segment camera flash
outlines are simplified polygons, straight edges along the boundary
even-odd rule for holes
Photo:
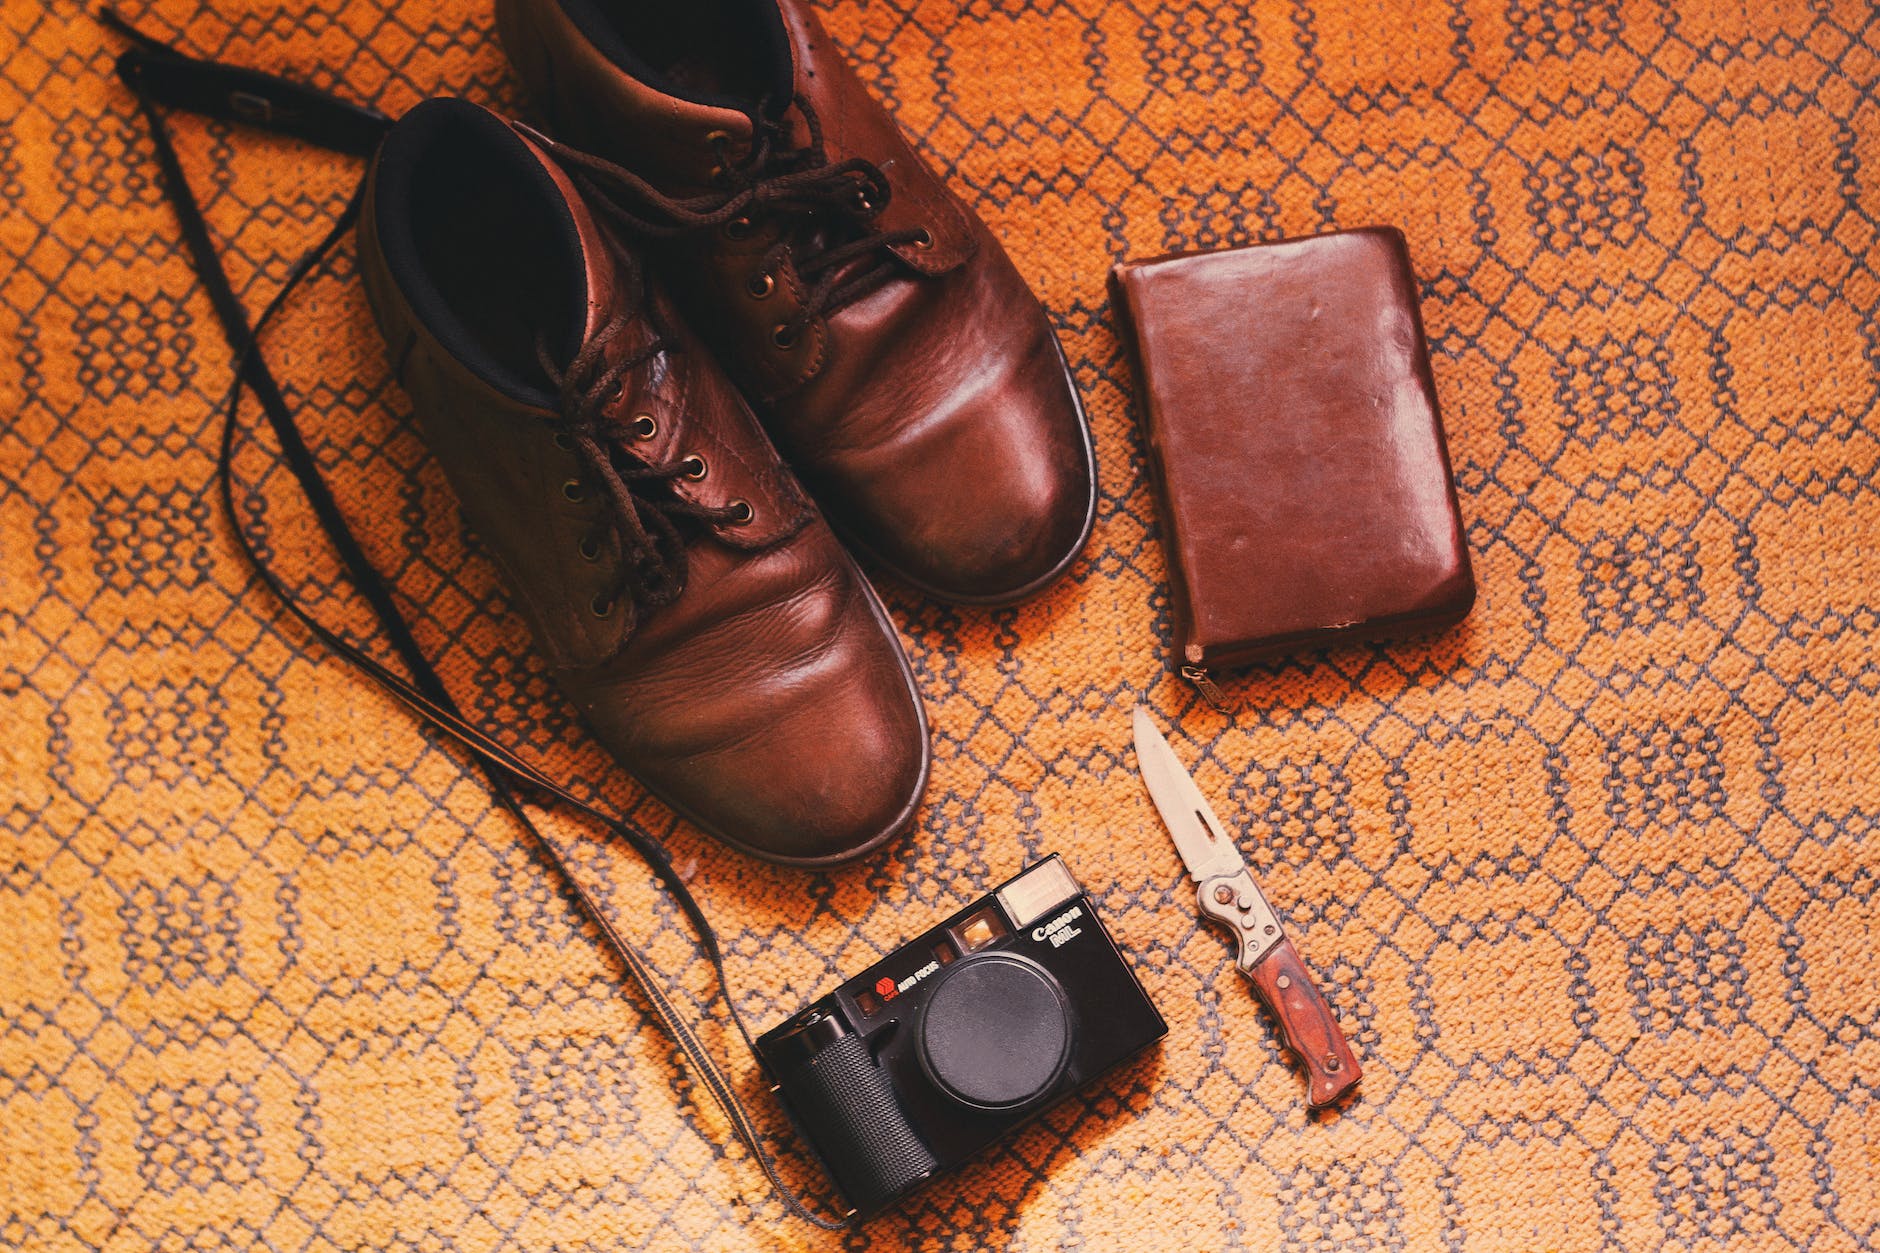
[[[1080,889],[1068,869],[1058,857],[1052,856],[997,892],[997,898],[1017,927],[1027,926],[1057,905],[1078,893]]]

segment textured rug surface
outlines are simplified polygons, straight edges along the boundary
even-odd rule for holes
[[[1062,587],[1014,612],[959,612],[885,586],[933,716],[937,770],[918,832],[860,867],[819,877],[768,869],[712,845],[611,771],[558,702],[409,424],[343,250],[284,319],[269,348],[353,517],[463,701],[540,761],[666,839],[728,939],[734,996],[765,1027],[1044,851],[1066,853],[1172,1025],[1162,1049],[1059,1107],[980,1163],[846,1241],[794,1224],[548,873],[452,750],[312,644],[251,583],[208,492],[228,355],[158,188],[152,145],[109,69],[118,48],[72,0],[0,8],[0,1049],[0,1246],[25,1249],[360,1250],[697,1248],[1868,1249],[1880,1242],[1880,670],[1871,655],[1880,612],[1880,275],[1880,22],[1869,5],[1483,0],[1183,4],[1182,0],[839,0],[827,24],[914,137],[1002,237],[1058,323],[1095,424],[1103,503],[1093,543]],[[1470,623],[1437,639],[1329,653],[1235,677],[1233,722],[1204,708],[1170,668],[1164,565],[1104,277],[1118,258],[1380,222],[1402,226],[1414,255],[1482,598]],[[1215,933],[1196,926],[1183,872],[1132,771],[1127,723],[1140,698],[1167,724],[1324,981],[1367,1069],[1360,1101],[1316,1118]],[[398,110],[440,92],[522,109],[481,0],[133,0],[128,16],[190,51],[285,71]],[[357,165],[248,131],[179,120],[179,147],[252,309],[343,203]],[[241,447],[242,508],[322,616],[363,635],[367,623],[265,443]],[[550,833],[705,1016],[711,987],[689,936],[630,855],[554,818]],[[822,1190],[747,1059],[707,1028],[798,1182]]]

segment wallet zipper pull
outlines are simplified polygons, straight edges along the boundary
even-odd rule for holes
[[[1225,714],[1231,713],[1226,694],[1214,681],[1204,667],[1191,665],[1183,665],[1180,672],[1182,676],[1190,681],[1200,694],[1205,702],[1218,712]]]

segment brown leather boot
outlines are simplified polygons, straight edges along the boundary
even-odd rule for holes
[[[495,0],[500,37],[524,81],[570,148],[555,151],[577,182],[631,234],[656,241],[684,310],[755,404],[766,427],[847,542],[917,587],[953,601],[995,604],[1020,600],[1060,575],[1084,545],[1094,516],[1095,476],[1089,433],[1065,360],[1042,309],[986,227],[937,179],[832,46],[804,0]]]
[[[908,827],[930,765],[925,721],[910,669],[877,597],[795,482],[735,390],[641,278],[637,259],[592,217],[562,172],[508,122],[464,100],[424,102],[394,126],[374,161],[359,234],[365,287],[423,431],[483,543],[495,556],[568,696],[621,765],[675,809],[724,842],[771,861],[815,867],[857,857]]]

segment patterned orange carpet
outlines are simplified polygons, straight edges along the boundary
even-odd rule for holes
[[[838,0],[827,22],[904,124],[1006,241],[1060,326],[1095,422],[1103,500],[1095,541],[1067,584],[1016,612],[959,612],[886,587],[933,715],[937,771],[918,833],[857,869],[816,877],[770,869],[711,845],[612,773],[557,702],[408,423],[343,250],[286,317],[270,347],[357,522],[464,701],[529,752],[666,839],[728,937],[736,998],[764,1026],[1046,850],[1067,854],[1172,1024],[1162,1050],[1059,1108],[984,1162],[844,1242],[788,1220],[634,993],[455,752],[310,643],[252,584],[208,495],[227,353],[159,191],[151,143],[109,69],[117,47],[73,0],[0,8],[0,397],[0,1245],[18,1249],[361,1250],[707,1248],[1866,1250],[1880,1242],[1880,498],[1879,21],[1870,5],[1499,0],[1195,3],[1178,0]],[[1482,597],[1468,625],[1433,641],[1334,652],[1238,676],[1231,724],[1170,673],[1163,564],[1104,276],[1117,258],[1377,222],[1400,224],[1412,244]],[[1135,700],[1159,711],[1329,987],[1368,1074],[1354,1107],[1315,1119],[1214,932],[1197,929],[1180,867],[1137,782],[1126,746]],[[398,110],[442,91],[521,108],[481,0],[137,0],[127,15],[188,50],[292,73]],[[179,148],[253,309],[340,207],[358,166],[251,132],[179,121]],[[243,505],[324,618],[363,630],[367,614],[343,586],[269,446],[243,445]],[[549,821],[598,893],[705,1011],[705,965],[637,862],[571,822]],[[819,1188],[748,1061],[708,1029],[798,1180]]]

